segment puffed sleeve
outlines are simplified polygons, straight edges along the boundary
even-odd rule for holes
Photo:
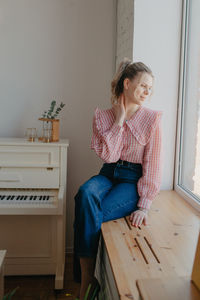
[[[122,137],[123,139],[123,132],[124,128],[118,125],[114,124],[114,120],[112,120],[111,116],[107,113],[96,108],[93,120],[93,133],[91,143],[91,149],[95,150],[96,154],[103,160],[108,163],[115,162],[119,160],[123,146]]]
[[[150,139],[148,143],[146,144],[144,152],[143,161],[142,168],[143,166],[143,175],[139,180],[137,185],[138,187],[138,192],[140,197],[138,203],[138,207],[149,209],[151,205],[152,201],[160,190],[161,179],[162,167],[162,133],[161,120],[162,112],[159,112],[157,116],[156,123]]]

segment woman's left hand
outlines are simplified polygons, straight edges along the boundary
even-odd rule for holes
[[[143,225],[141,224],[147,225],[148,212],[149,211],[144,209],[140,209],[138,210],[137,210],[132,213],[131,212],[130,219],[131,225],[137,227]]]

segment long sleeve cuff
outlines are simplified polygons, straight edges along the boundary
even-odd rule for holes
[[[149,210],[152,203],[153,202],[149,199],[144,197],[140,197],[139,201],[138,202],[137,206],[142,208],[147,209]]]

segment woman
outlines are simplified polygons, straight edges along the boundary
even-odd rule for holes
[[[162,112],[152,110],[143,106],[144,101],[151,96],[154,78],[151,71],[147,66],[140,62],[133,63],[125,58],[119,66],[118,70],[111,84],[112,98],[112,108],[104,111],[96,109],[93,122],[93,134],[91,147],[104,162],[103,166],[98,175],[94,176],[81,186],[75,198],[75,218],[74,227],[75,231],[74,242],[74,276],[76,281],[81,282],[80,293],[80,300],[84,298],[88,285],[91,284],[93,288],[99,289],[98,283],[94,276],[95,261],[96,257],[101,225],[104,222],[130,215],[130,221],[133,226],[147,225],[147,217],[152,201],[158,192],[160,187],[161,174],[161,118]],[[90,296],[86,299],[91,299]]]

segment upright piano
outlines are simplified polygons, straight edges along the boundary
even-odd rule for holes
[[[63,285],[65,261],[66,203],[67,151],[69,143],[67,139],[54,143],[30,142],[20,138],[0,138],[0,249],[8,250],[5,263],[5,275],[36,275],[55,274],[55,289],[62,289]]]

